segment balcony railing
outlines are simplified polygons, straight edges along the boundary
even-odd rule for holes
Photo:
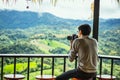
[[[0,71],[1,75],[0,73],[1,77],[1,80],[3,80],[3,72],[4,68],[3,70],[4,66],[4,58],[7,58],[12,57],[14,60],[14,73],[12,74],[16,74],[16,61],[17,63],[16,59],[19,58],[27,58],[27,80],[31,80],[29,76],[30,74],[30,58],[40,58],[41,59],[40,74],[41,75],[43,75],[43,68],[44,68],[43,64],[44,58],[51,58],[52,60],[52,64],[51,62],[52,69],[51,67],[52,72],[51,75],[54,75],[54,71],[55,73],[54,69],[55,59],[58,58],[63,58],[63,72],[67,71],[66,70],[66,63],[67,65],[66,60],[68,56],[67,54],[0,54],[1,61],[0,65],[1,64],[0,68],[1,66],[1,73]],[[111,68],[111,71],[110,75],[113,75],[114,74],[113,69],[114,69],[114,65],[113,65],[115,60],[120,60],[120,57],[118,56],[113,56],[103,55],[99,55],[100,60],[99,64],[100,63],[99,67],[98,74],[102,74],[102,67],[103,59],[111,60],[111,64],[110,62],[111,66],[110,70]],[[75,69],[77,66],[77,57],[75,60]]]

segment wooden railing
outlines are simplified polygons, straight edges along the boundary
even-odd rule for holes
[[[52,65],[51,63],[52,67],[52,69],[51,67],[52,71],[51,75],[54,75],[54,63],[55,63],[54,59],[57,58],[63,58],[64,59],[63,64],[63,70],[65,73],[66,69],[66,63],[67,65],[66,60],[68,56],[67,54],[0,54],[1,63],[0,64],[1,64],[0,68],[1,66],[1,70],[0,74],[1,72],[0,76],[1,74],[1,79],[0,80],[3,80],[3,72],[4,68],[3,70],[4,64],[3,65],[4,61],[4,58],[10,57],[14,58],[14,73],[12,74],[16,74],[16,59],[19,58],[27,58],[28,59],[27,64],[28,62],[27,66],[28,64],[27,73],[27,80],[30,80],[29,73],[30,75],[30,58],[40,58],[41,60],[41,68],[40,72],[41,70],[40,74],[43,75],[43,66],[44,68],[43,63],[44,58],[51,58],[52,60]],[[110,59],[111,61],[111,71],[110,75],[113,75],[114,71],[113,73],[114,66],[113,63],[114,65],[114,60],[120,60],[120,57],[118,56],[113,56],[103,55],[99,55],[100,61],[99,75],[100,74],[102,74],[102,65],[103,59]],[[75,69],[77,66],[77,57],[75,60]]]

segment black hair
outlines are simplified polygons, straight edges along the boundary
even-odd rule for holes
[[[80,25],[78,28],[79,32],[81,29],[82,35],[89,35],[91,33],[91,29],[90,25],[86,24],[82,24],[84,25]]]

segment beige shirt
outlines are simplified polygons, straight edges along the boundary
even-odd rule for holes
[[[98,54],[98,48],[97,41],[95,39],[87,37],[83,38],[78,38],[73,41],[72,48],[69,53],[69,57],[68,55],[70,61],[72,62],[72,60],[73,62],[76,56],[77,54],[78,56],[78,68],[85,72],[90,73],[96,72],[97,67],[98,57],[97,52]]]

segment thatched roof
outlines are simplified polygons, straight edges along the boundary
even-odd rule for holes
[[[34,3],[39,3],[40,4],[44,1],[42,0],[25,0],[26,2],[30,1]],[[50,0],[50,3],[55,6],[56,5],[58,0]],[[18,1],[16,0],[2,0],[3,2],[8,3],[11,1],[16,3]],[[113,0],[116,1],[120,6],[120,0]]]
[[[28,5],[27,4],[26,8],[29,9],[29,4],[28,3],[30,2],[39,4],[41,7],[41,3],[42,4],[44,0],[25,0],[25,1]],[[4,1],[2,2],[6,4],[13,3],[17,3],[18,0],[1,0]],[[56,6],[58,1],[59,0],[48,0],[50,3],[51,4],[54,6]],[[93,14],[94,10],[94,2],[91,2],[91,11]],[[114,0],[119,6],[120,6],[120,0]],[[70,1],[70,0],[62,0],[65,1]],[[71,1],[75,1],[76,0],[72,0]],[[81,0],[84,1],[86,0]]]

